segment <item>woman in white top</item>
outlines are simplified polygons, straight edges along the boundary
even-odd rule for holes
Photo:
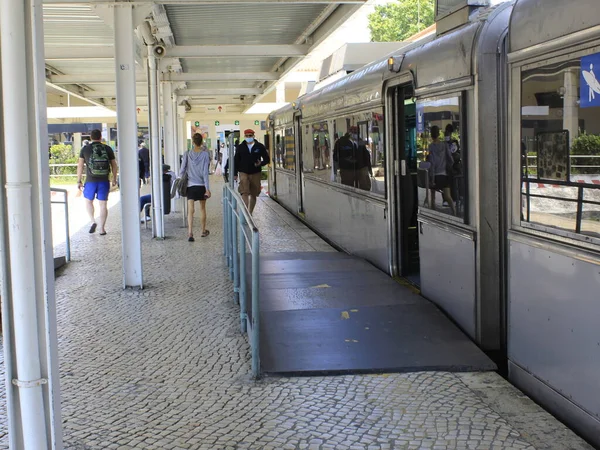
[[[203,139],[201,134],[197,133],[192,138],[194,146],[193,150],[186,152],[182,164],[180,172],[180,177],[187,173],[188,178],[187,185],[188,211],[188,242],[194,242],[193,228],[194,204],[196,200],[200,202],[200,217],[202,228],[201,238],[209,235],[209,231],[206,227],[206,201],[211,195],[209,187],[209,172],[210,158],[209,153],[203,143]]]

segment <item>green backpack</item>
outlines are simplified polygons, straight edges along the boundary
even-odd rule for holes
[[[94,176],[107,176],[110,171],[110,162],[106,145],[98,142],[91,143],[91,152],[88,164],[89,172]]]

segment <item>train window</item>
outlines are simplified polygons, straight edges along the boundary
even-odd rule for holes
[[[432,209],[459,217],[464,218],[466,195],[466,182],[464,161],[465,157],[465,146],[461,139],[461,99],[458,95],[444,98],[416,101],[417,128],[418,196],[420,205],[424,208]]]
[[[275,167],[292,171],[296,171],[295,140],[293,127],[275,130],[275,136],[274,161]]]
[[[564,60],[522,71],[521,86],[521,128],[520,157],[521,224],[525,226],[542,226],[544,231],[572,236],[583,235],[600,240],[600,82],[594,71],[594,67],[600,67],[600,52],[579,58]]]
[[[303,171],[310,174],[324,181],[331,181],[332,177],[331,154],[331,142],[328,122],[324,121],[311,124],[305,126],[305,133],[303,159]]]

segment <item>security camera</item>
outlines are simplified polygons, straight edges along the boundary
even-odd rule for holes
[[[153,54],[156,58],[162,58],[166,53],[166,49],[164,46],[160,45],[155,45],[152,50]]]
[[[186,112],[190,112],[192,109],[191,105],[190,104],[186,99],[183,103]]]

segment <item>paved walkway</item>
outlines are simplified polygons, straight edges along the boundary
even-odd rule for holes
[[[291,378],[270,377],[256,382],[251,381],[248,339],[239,332],[239,313],[232,300],[232,290],[222,256],[220,185],[215,179],[214,196],[208,204],[210,236],[188,243],[180,214],[166,216],[167,240],[153,241],[149,230],[142,229],[144,272],[147,288],[142,291],[122,290],[120,218],[118,206],[110,211],[106,236],[88,235],[86,226],[73,236],[73,261],[58,277],[56,282],[64,434],[66,449],[312,449],[567,449],[587,449],[591,448],[495,373],[461,374],[438,372],[380,375]],[[263,252],[327,250],[332,249],[267,197],[259,201],[254,215],[263,234],[262,247]],[[0,448],[8,448],[5,429],[0,431]],[[0,418],[0,427],[6,427],[5,418]],[[4,390],[0,391],[0,403],[4,402]]]

